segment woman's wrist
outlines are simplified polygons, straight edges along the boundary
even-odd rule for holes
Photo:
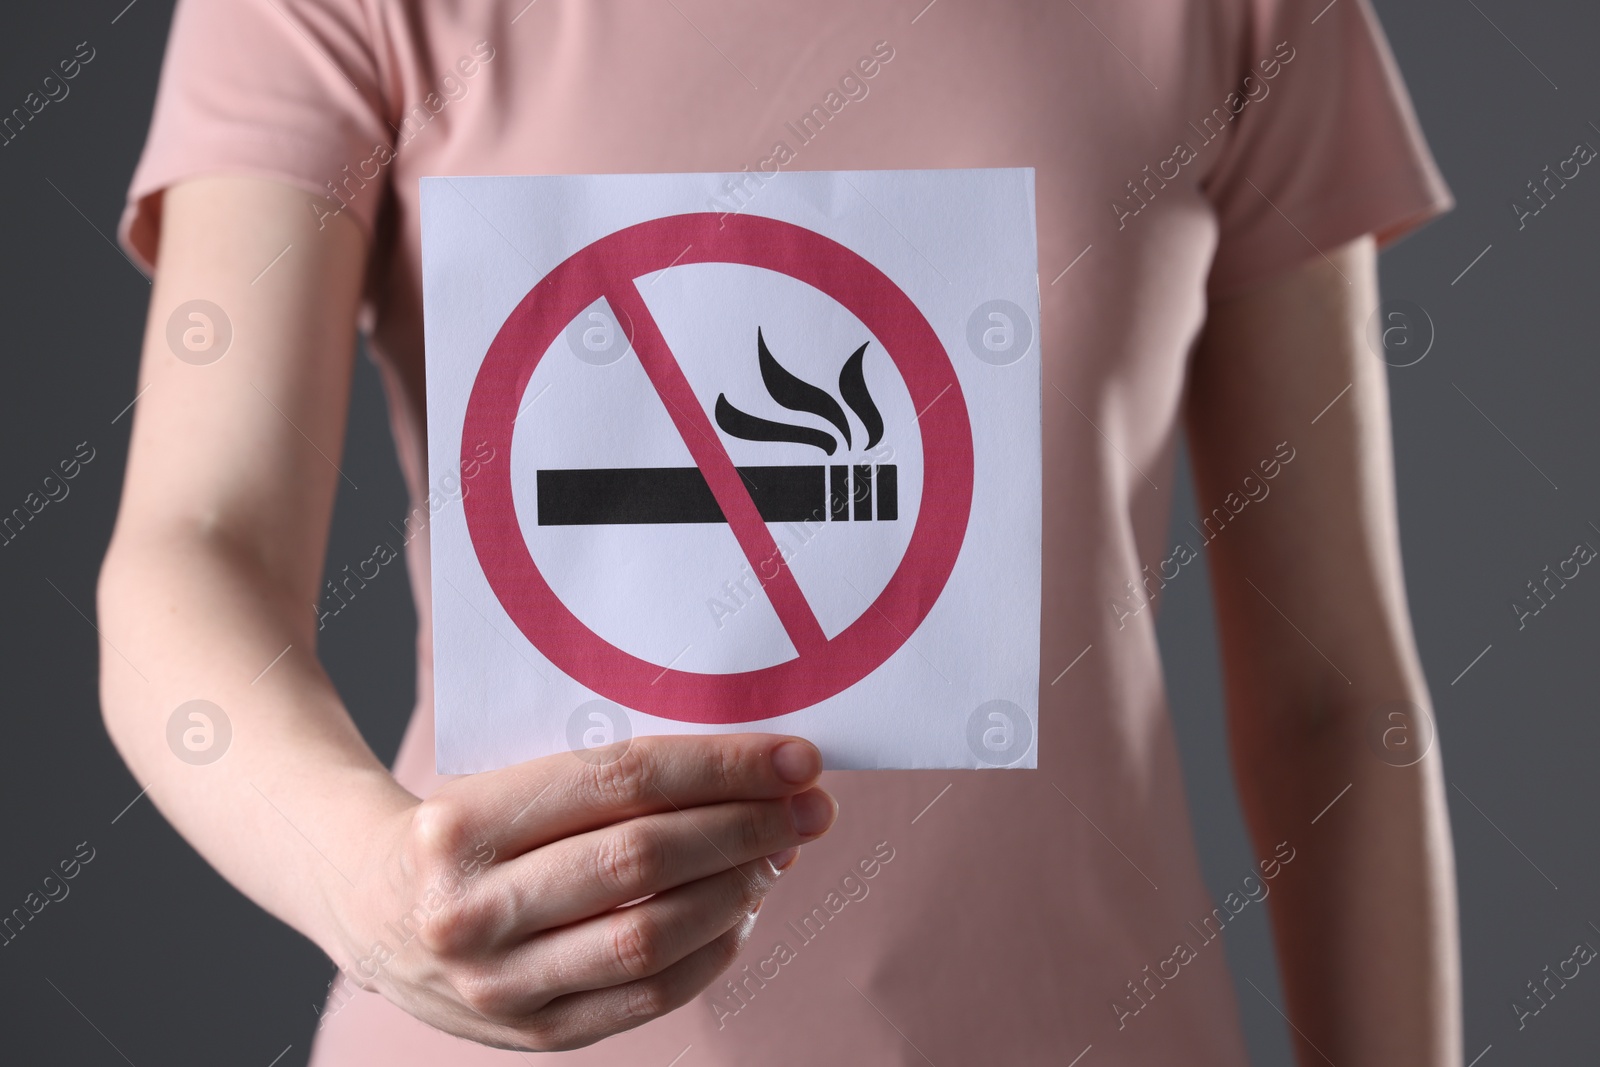
[[[343,809],[340,820],[345,845],[341,852],[342,862],[319,863],[315,880],[314,907],[301,929],[339,968],[349,970],[356,961],[370,953],[376,924],[370,915],[385,901],[394,898],[397,892],[393,862],[395,844],[402,836],[420,799],[404,789],[384,770],[359,770],[339,787],[338,796],[330,801]]]

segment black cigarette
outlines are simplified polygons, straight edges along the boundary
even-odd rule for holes
[[[660,523],[721,523],[727,520],[698,467],[658,468],[554,469],[536,471],[538,526],[655,524]],[[850,466],[746,466],[737,468],[764,522],[850,521],[852,495],[856,522],[873,518],[873,466],[855,466],[855,494],[850,492]],[[877,466],[877,517],[881,520],[896,520],[898,511],[896,471],[893,465]]]

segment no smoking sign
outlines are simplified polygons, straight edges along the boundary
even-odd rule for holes
[[[425,179],[422,214],[431,475],[462,478],[466,493],[431,521],[436,739],[440,772],[465,773],[641,734],[748,730],[797,733],[817,741],[831,767],[1034,766],[1038,685],[1040,372],[1031,170],[789,173],[763,187],[742,214],[702,210],[726,175]]]

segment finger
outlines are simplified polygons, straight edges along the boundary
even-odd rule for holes
[[[538,932],[574,923],[652,894],[658,894],[813,841],[833,825],[838,806],[822,789],[813,789],[786,799],[708,805],[639,818],[554,842],[493,870],[481,886],[482,893],[501,895],[507,903],[508,926],[496,938],[503,943],[518,942]]]
[[[540,983],[542,1000],[526,1006],[530,1012],[563,995],[631,983],[660,973],[709,943],[754,911],[780,875],[764,858],[667,891],[633,905],[535,936],[509,955],[506,963],[516,970],[518,961],[525,959]]]
[[[508,1024],[532,1016],[553,1000],[572,993],[626,984],[658,974],[720,936],[756,908],[779,874],[763,859],[660,894],[648,900],[529,938],[457,984],[463,1001],[488,1017]]]
[[[753,914],[666,970],[650,977],[600,990],[581,992],[558,998],[536,1014],[530,1022],[537,1031],[558,1037],[562,1048],[577,1048],[642,1024],[685,1005],[714,982],[735,960],[752,933],[755,921]]]
[[[774,799],[798,792],[816,779],[822,768],[820,752],[805,739],[780,735],[729,734],[725,735],[640,737],[610,748],[546,757],[501,770],[470,776],[425,802],[418,816],[439,821],[442,834],[463,842],[488,842],[502,858],[630,818],[701,805],[737,800]]]

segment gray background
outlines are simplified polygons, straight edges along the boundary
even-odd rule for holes
[[[1600,147],[1599,18],[1593,6],[1541,0],[1381,0],[1377,5],[1458,209],[1384,255],[1384,293],[1423,305],[1438,335],[1422,363],[1390,372],[1407,586],[1441,729],[1460,878],[1466,1002],[1466,1058],[1484,1066],[1594,1064],[1600,977],[1586,970],[1519,1033],[1510,1004],[1527,983],[1585,939],[1600,947],[1600,880],[1592,829],[1600,788],[1595,765],[1599,578],[1586,570],[1520,632],[1510,604],[1542,569],[1568,557],[1579,539],[1600,546],[1595,420],[1600,170],[1591,165],[1519,233],[1509,200],[1581,139]],[[0,955],[1,1048],[7,1061],[85,1064],[303,1064],[330,966],[312,946],[249,904],[205,865],[153,809],[110,746],[97,715],[93,582],[114,518],[126,440],[148,284],[109,242],[149,115],[172,4],[158,0],[28,5],[8,13],[0,51],[0,111],[9,111],[84,39],[98,55],[0,157],[5,385],[0,392],[0,512],[8,512],[83,440],[96,450],[64,501],[50,504],[0,555],[6,729],[0,777],[0,912],[9,912],[82,840],[97,850],[63,901],[49,905]],[[1229,774],[1208,584],[1185,576],[1169,587],[1159,626],[1205,876],[1220,895],[1253,867]],[[374,584],[323,632],[322,658],[379,755],[392,757],[413,695],[408,670],[414,621],[403,571]],[[361,491],[341,487],[329,559],[357,559],[405,510],[376,376],[361,359],[343,468]],[[1226,935],[1254,1061],[1287,1064],[1286,1025],[1262,994],[1282,1003],[1264,912],[1248,908]],[[1178,541],[1194,508],[1185,471],[1172,524]]]

